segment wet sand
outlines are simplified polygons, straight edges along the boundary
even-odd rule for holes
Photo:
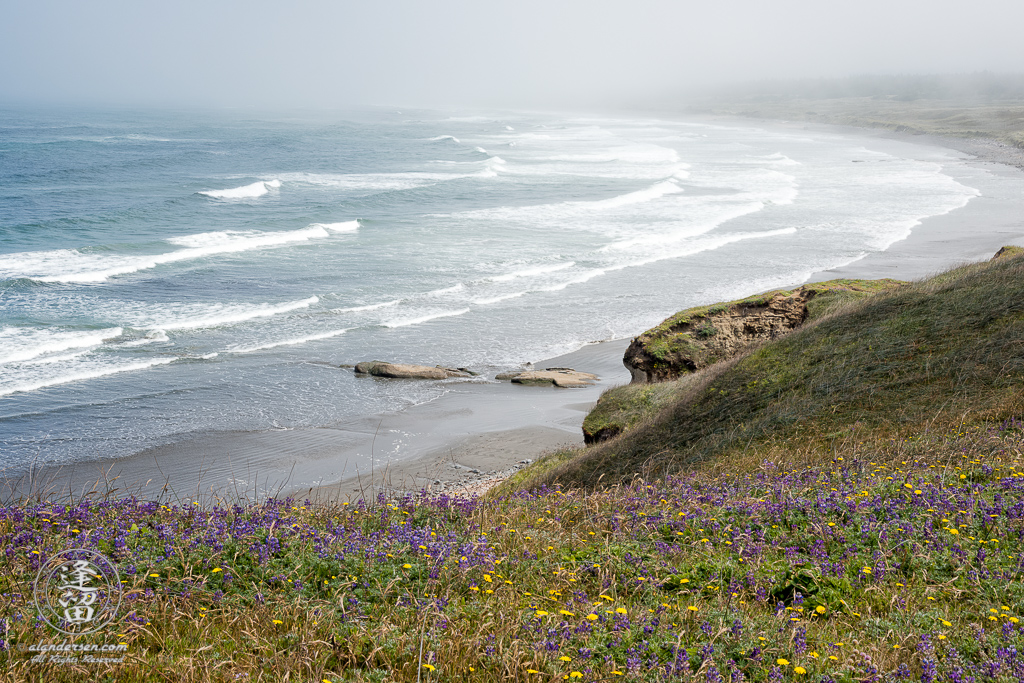
[[[123,458],[47,469],[0,483],[0,496],[81,497],[85,495],[128,495],[169,501],[254,500],[280,495],[342,499],[371,495],[383,487],[410,489],[466,488],[494,475],[511,471],[544,452],[564,446],[582,444],[581,421],[604,390],[629,381],[629,374],[621,361],[628,339],[589,345],[570,354],[532,364],[534,368],[571,367],[600,377],[592,386],[571,389],[518,385],[481,378],[468,381],[448,380],[448,392],[437,399],[394,413],[367,416],[326,427],[260,432],[216,432],[200,434]],[[361,382],[414,382],[431,380],[400,380],[364,377]]]
[[[600,376],[593,386],[576,389],[520,386],[483,377],[469,381],[447,380],[449,392],[437,399],[396,413],[367,416],[325,427],[263,432],[222,432],[199,434],[127,457],[41,470],[0,483],[0,498],[35,496],[54,498],[112,495],[169,501],[251,500],[283,495],[322,500],[351,500],[375,495],[382,490],[421,490],[475,494],[546,452],[565,446],[582,446],[581,424],[587,412],[604,390],[630,381],[621,360],[629,339],[592,344],[570,354],[534,363],[533,368],[570,367]],[[983,168],[996,177],[991,190],[962,209],[924,220],[906,239],[845,266],[813,274],[807,281],[847,278],[921,279],[963,262],[989,259],[1000,246],[1024,242],[1024,175],[996,151],[971,163],[972,168]],[[937,148],[956,149],[960,141],[811,124],[765,121],[757,123],[772,128],[824,130],[873,137],[896,153],[935,154]],[[366,377],[361,381],[412,382],[424,380],[394,380]],[[975,155],[984,155],[984,145],[972,150]]]

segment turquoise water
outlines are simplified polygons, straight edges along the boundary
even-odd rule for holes
[[[591,341],[632,336],[680,308],[799,282],[815,271],[843,265],[904,238],[922,219],[961,208],[980,193],[947,172],[956,161],[940,154],[899,156],[855,136],[643,119],[580,118],[541,114],[366,111],[285,117],[255,114],[0,110],[0,467],[125,455],[199,431],[276,429],[322,424],[433,399],[453,384],[361,382],[336,365],[375,358],[473,367],[485,373],[573,350]]]

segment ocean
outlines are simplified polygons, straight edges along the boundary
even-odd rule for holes
[[[0,109],[0,467],[11,473],[28,466],[124,456],[203,432],[276,430],[328,425],[356,416],[394,411],[435,399],[462,382],[366,382],[338,365],[376,359],[473,368],[488,382],[495,372],[571,351],[592,342],[633,336],[679,309],[803,282],[813,273],[847,264],[902,240],[924,219],[960,209],[982,193],[957,172],[966,163],[951,152],[929,147],[903,154],[859,134],[771,129],[752,124],[547,114],[372,110],[281,114]]]

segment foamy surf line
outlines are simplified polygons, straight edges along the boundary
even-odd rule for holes
[[[500,275],[489,278],[492,282],[504,282],[519,278],[535,276],[558,271],[573,267],[575,264],[574,260],[566,263],[548,265],[529,268]]]
[[[435,319],[447,317],[459,316],[470,312],[471,308],[435,313],[413,318],[392,320],[381,323],[383,327],[392,328],[403,327],[420,324]]]
[[[359,306],[344,308],[331,309],[331,312],[336,313],[369,311],[398,305],[403,300],[399,299],[376,304],[371,304]]]
[[[93,379],[119,373],[141,370],[174,362],[178,358],[164,358],[148,361],[118,366],[99,368],[56,377],[52,377],[9,386],[0,386],[0,397],[16,393],[30,392],[49,387]]]
[[[98,346],[109,340],[119,337],[123,331],[120,326],[101,330],[85,332],[62,332],[48,333],[44,330],[32,330],[21,336],[12,333],[18,331],[13,328],[9,328],[0,332],[0,341],[6,349],[6,353],[0,353],[0,364],[28,361],[50,353],[56,353],[72,349]]]
[[[276,179],[269,181],[258,181],[254,183],[240,187],[221,190],[207,190],[196,192],[198,194],[217,199],[242,199],[259,197],[266,194],[272,189],[277,189],[281,187],[281,181]]]
[[[298,345],[313,341],[321,340],[336,337],[346,333],[350,328],[336,330],[315,334],[248,347],[238,347],[227,349],[228,352],[237,354],[248,353],[285,346]]]
[[[319,239],[329,238],[332,234],[356,232],[359,227],[358,220],[333,224],[313,224],[297,230],[274,232],[250,231],[218,231],[166,238],[164,242],[185,248],[160,254],[141,257],[85,254],[73,249],[33,252],[24,252],[0,256],[0,277],[7,279],[26,278],[42,282],[86,283],[103,281],[115,276],[128,274],[167,264],[213,256],[294,245]]]
[[[150,329],[166,331],[210,328],[236,324],[257,318],[270,317],[309,307],[319,302],[319,297],[313,296],[306,299],[276,305],[262,304],[252,308],[231,308],[227,307],[204,317],[141,322],[132,326],[138,329]]]
[[[349,221],[334,223],[315,223],[308,226],[311,228],[322,228],[331,232],[340,233],[355,232],[361,227],[358,220]]]

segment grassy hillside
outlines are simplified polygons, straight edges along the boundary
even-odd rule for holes
[[[818,319],[836,308],[906,283],[894,279],[864,280],[837,279],[803,285],[792,290],[773,290],[734,301],[690,308],[679,312],[635,338],[626,351],[624,363],[633,369],[642,368],[644,377],[659,376],[656,384],[633,384],[606,392],[584,420],[583,429],[587,443],[604,440],[653,415],[672,398],[681,386],[659,380],[679,378],[735,355],[745,347],[785,333],[796,327]]]
[[[618,437],[583,450],[561,453],[520,476],[519,485],[561,484],[587,486],[628,481],[633,477],[655,478],[709,464],[737,467],[769,457],[829,458],[839,446],[866,439],[881,444],[921,433],[1021,415],[1024,401],[1024,258],[1010,251],[995,261],[965,266],[926,281],[891,290],[834,309],[787,336],[663,387],[631,386],[601,402],[617,402],[636,426]]]
[[[523,479],[485,499],[462,500],[426,494],[339,504],[273,500],[205,507],[188,501],[28,501],[0,506],[0,669],[10,681],[236,681],[533,683],[631,681],[874,683],[903,680],[1011,683],[1024,676],[1024,426],[1020,419],[1024,336],[1024,255],[1018,253],[834,308],[792,335],[674,383],[640,386],[665,406],[616,439],[580,452],[562,452],[525,471],[536,481],[574,483],[523,490]],[[66,662],[39,648],[68,641],[41,621],[33,601],[32,581],[53,554],[71,547],[100,551],[118,568],[123,596],[117,620],[97,634],[75,638],[75,645],[125,645],[122,662],[91,663],[78,653],[59,653]]]

